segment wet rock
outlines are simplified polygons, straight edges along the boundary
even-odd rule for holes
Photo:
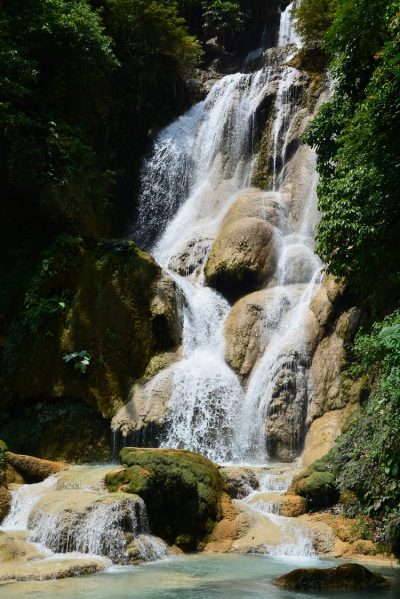
[[[220,472],[225,482],[225,488],[231,498],[236,499],[241,499],[245,497],[255,490],[259,489],[259,482],[256,475],[252,469],[243,467],[225,467],[220,468]]]
[[[140,497],[120,492],[112,494],[87,490],[66,488],[56,489],[48,492],[37,501],[29,515],[30,540],[44,545],[56,553],[63,553],[74,551],[104,556],[119,564],[125,564],[130,562],[129,544],[140,537],[140,535],[149,533],[145,506]]]
[[[24,562],[9,562],[0,565],[0,582],[12,581],[31,581],[52,580],[66,578],[76,576],[93,574],[103,570],[109,565],[108,561],[101,558],[92,558],[66,559],[46,559]]]
[[[198,273],[207,257],[212,241],[211,239],[191,239],[188,243],[182,250],[170,258],[168,265],[172,270],[182,276],[187,276],[193,274],[194,272]]]
[[[6,532],[0,531],[0,563],[2,564],[7,562],[20,561],[26,561],[43,557],[43,552],[35,545],[26,541],[29,534],[28,532],[14,531],[16,532]]]
[[[225,345],[225,358],[230,367],[238,374],[243,377],[248,377],[256,362],[262,355],[282,316],[290,308],[290,296],[285,290],[275,288],[258,291],[245,296],[236,302],[230,311],[224,325]]]
[[[295,570],[274,580],[274,584],[283,588],[308,591],[321,590],[373,590],[386,589],[390,587],[389,581],[381,575],[372,572],[366,568],[358,564],[344,564],[336,567],[327,569],[305,568]]]
[[[279,512],[281,516],[290,517],[297,517],[302,515],[306,513],[308,508],[307,500],[305,498],[298,495],[290,494],[286,494],[282,499]]]
[[[208,284],[222,293],[230,300],[234,300],[244,294],[257,289],[274,273],[276,262],[276,254],[274,232],[274,227],[283,226],[285,218],[284,209],[276,194],[264,192],[251,188],[242,193],[233,204],[224,220],[217,237],[212,247],[205,269],[205,274]]]
[[[41,481],[50,476],[59,472],[69,466],[63,462],[57,462],[46,460],[31,456],[16,454],[10,452],[6,452],[6,456],[8,461],[15,469],[18,472],[27,480],[31,482],[36,482]]]
[[[120,454],[123,467],[110,472],[106,477],[107,486],[112,491],[121,490],[139,495],[146,504],[151,531],[168,542],[186,550],[198,548],[204,539],[212,530],[216,521],[221,519],[221,498],[224,482],[217,468],[211,461],[196,453],[184,450],[124,448]]]
[[[0,486],[0,522],[4,519],[8,512],[10,507],[11,501],[11,495],[9,491],[6,487],[2,486]]]
[[[206,267],[205,272],[207,283],[232,301],[245,293],[259,288],[275,270],[276,258],[273,230],[267,222],[257,218],[242,218],[244,219],[224,224],[212,248]]]
[[[289,351],[282,353],[276,361],[275,370],[275,375],[272,382],[272,396],[266,423],[266,436],[269,455],[282,461],[289,462],[294,460],[300,448],[305,432],[305,409],[307,405],[308,390],[307,371],[307,353],[303,355],[296,350]]]
[[[167,367],[156,374],[149,380],[135,384],[132,388],[130,398],[127,404],[117,412],[112,421],[112,430],[120,432],[125,437],[132,433],[136,433],[139,431],[145,431],[149,427],[160,427],[164,424],[168,409],[168,404],[172,393],[173,371],[172,367]]]

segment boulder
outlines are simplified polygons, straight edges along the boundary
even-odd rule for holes
[[[107,474],[105,481],[110,491],[120,490],[139,495],[145,502],[149,518],[150,527],[153,533],[159,536],[169,543],[186,550],[195,549],[199,547],[221,517],[221,496],[224,485],[223,479],[217,468],[211,461],[196,453],[183,450],[170,449],[124,448],[120,454],[122,467],[114,470]]]
[[[253,469],[242,467],[231,466],[229,467],[224,467],[220,468],[220,472],[225,482],[225,488],[229,496],[234,499],[241,499],[249,495],[254,490],[259,489],[259,481]]]
[[[278,321],[290,306],[290,294],[282,288],[271,288],[248,294],[236,302],[230,311],[224,325],[225,345],[225,358],[229,366],[238,374],[243,377],[248,377],[258,358],[262,356],[269,341],[276,328]]]
[[[256,289],[266,282],[267,278],[274,273],[276,262],[276,254],[274,243],[273,229],[267,222],[256,218],[244,218],[239,221],[231,222],[223,226],[213,246],[208,259],[205,271],[207,283],[229,299],[233,301],[245,293]]]
[[[303,568],[295,570],[274,580],[274,585],[289,589],[309,591],[322,590],[383,590],[390,587],[388,580],[380,574],[376,574],[364,567],[358,564],[344,564],[336,567],[327,569],[309,568]]]
[[[222,293],[230,300],[234,300],[244,294],[260,288],[275,271],[276,261],[276,254],[274,232],[274,227],[284,227],[285,217],[284,209],[276,194],[263,192],[255,189],[249,189],[240,195],[230,209],[223,222],[218,235],[213,245],[206,264],[205,273],[207,283]]]
[[[282,499],[279,512],[281,516],[290,517],[297,517],[302,515],[306,513],[308,508],[307,501],[305,498],[298,495],[290,494],[286,494]]]
[[[310,466],[294,478],[291,486],[290,491],[305,498],[310,508],[314,509],[332,506],[338,502],[340,495],[335,482],[335,477],[329,466],[327,459],[319,459]]]
[[[41,481],[50,476],[59,472],[68,467],[66,463],[46,460],[31,456],[16,454],[10,452],[6,452],[7,459],[10,465],[28,481],[33,482]]]

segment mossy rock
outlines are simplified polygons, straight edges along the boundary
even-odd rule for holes
[[[329,507],[336,504],[340,498],[340,494],[335,481],[335,476],[331,469],[328,458],[323,458],[316,461],[294,478],[290,491],[305,498],[306,498],[308,503],[309,508],[314,509]]]
[[[80,237],[58,236],[41,255],[25,294],[25,303],[10,321],[0,357],[2,397],[1,406],[4,412],[11,412],[14,406],[37,401],[49,402],[58,398],[84,401],[95,409],[105,418],[109,418],[127,401],[133,381],[143,376],[150,359],[156,354],[173,350],[180,343],[177,319],[174,282],[165,283],[160,267],[150,255],[140,250],[133,242],[124,240],[103,240],[95,243],[85,242]],[[83,371],[79,367],[79,358],[66,361],[64,357],[83,354],[88,356],[88,363]]]
[[[198,549],[205,538],[212,530],[216,521],[221,518],[221,495],[223,488],[223,480],[216,466],[210,460],[196,453],[183,450],[161,449],[124,448],[121,452],[120,456],[123,467],[112,471],[106,475],[106,483],[110,491],[120,490],[141,496],[146,505],[152,532],[168,542],[186,550]]]
[[[275,585],[281,587],[289,589],[305,591],[328,590],[344,591],[347,590],[369,590],[386,589],[390,587],[390,583],[382,575],[373,573],[365,567],[358,564],[344,564],[328,569],[310,568],[304,568],[295,570],[278,578],[273,581]]]

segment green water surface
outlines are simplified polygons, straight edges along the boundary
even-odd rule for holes
[[[316,567],[330,567],[334,562],[321,560],[303,560],[274,558],[256,555],[204,554],[171,558],[156,563],[133,567],[115,567],[109,571],[90,576],[72,578],[55,581],[6,583],[0,586],[0,599],[9,599],[257,599],[400,599],[400,570],[396,568],[379,568],[372,566],[367,566],[389,577],[393,587],[388,591],[370,592],[306,592],[288,591],[277,588],[272,583],[273,578],[297,567],[311,566]]]

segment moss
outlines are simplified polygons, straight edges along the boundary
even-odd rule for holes
[[[182,450],[124,448],[120,455],[124,468],[109,473],[106,478],[107,487],[112,491],[122,490],[131,493],[140,495],[146,503],[152,531],[170,543],[176,545],[185,550],[196,549],[211,531],[215,523],[221,516],[220,500],[223,487],[223,480],[214,464],[199,454]]]
[[[332,506],[338,502],[340,495],[335,482],[335,476],[332,470],[329,460],[329,454],[321,459],[316,461],[297,476],[295,478],[292,484],[292,491],[297,494],[307,499],[309,508],[315,509]]]
[[[152,312],[152,303],[161,270],[152,257],[139,249],[130,241],[106,240],[96,243],[83,242],[80,237],[58,236],[38,258],[24,297],[7,329],[0,356],[1,366],[0,383],[3,391],[1,401],[3,424],[10,414],[22,413],[27,405],[50,404],[55,400],[83,401],[97,411],[104,418],[110,418],[127,399],[133,381],[143,376],[152,355],[175,350],[176,336],[168,319],[155,318]],[[66,363],[63,358],[68,354],[83,351],[90,355],[90,363],[84,373],[76,369],[73,362]],[[33,449],[37,454],[40,439],[36,438]],[[77,430],[74,443],[79,443],[80,434]],[[47,450],[54,454],[53,440]]]

